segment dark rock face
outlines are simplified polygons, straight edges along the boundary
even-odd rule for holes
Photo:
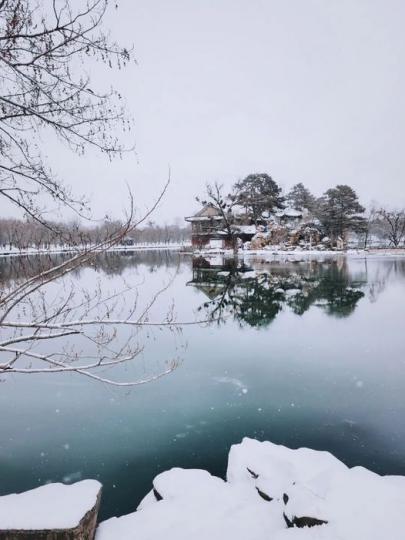
[[[295,527],[300,528],[317,526],[326,524],[329,522],[327,521],[316,518],[307,516],[299,516],[301,517],[294,516],[288,517],[284,511],[283,516],[285,521],[288,528],[292,528]],[[256,489],[260,497],[266,501],[270,502],[273,501],[273,497],[272,497],[255,486]],[[248,467],[246,467],[248,472],[251,476],[255,480],[259,478],[259,474],[258,474]],[[289,495],[285,492],[282,497],[284,505],[287,505],[290,499]],[[156,495],[158,494],[154,488],[155,497],[159,500]],[[295,485],[295,482],[292,483]]]
[[[156,501],[160,501],[163,500],[163,496],[157,491],[155,487],[153,487],[153,493],[155,497]]]
[[[328,522],[320,519],[306,516],[297,517],[295,516],[290,520],[284,512],[283,516],[288,528],[296,527],[299,528],[310,527],[322,525],[327,524]]]
[[[293,522],[294,526],[299,528],[316,526],[323,525],[328,523],[327,521],[316,518],[304,516],[300,517],[295,517],[293,518]]]
[[[101,487],[95,504],[84,516],[76,527],[69,529],[25,530],[0,530],[0,540],[94,540],[97,523],[97,518],[100,504],[101,494]]]
[[[252,478],[256,479],[260,476],[258,474],[253,471],[249,468],[247,466],[247,470],[252,477]]]
[[[257,486],[256,489],[260,497],[266,501],[270,502],[274,499],[265,493],[266,492],[261,491]]]

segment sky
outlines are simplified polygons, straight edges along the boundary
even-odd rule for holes
[[[169,222],[193,213],[198,207],[194,197],[203,194],[206,182],[220,181],[228,191],[235,181],[255,172],[267,172],[285,189],[301,181],[318,196],[336,184],[348,184],[355,188],[364,205],[374,200],[393,207],[405,206],[405,34],[403,30],[405,3],[399,0],[120,0],[118,9],[110,12],[104,24],[122,44],[133,45],[137,61],[124,70],[113,72],[101,65],[88,65],[95,84],[114,84],[126,99],[129,114],[135,119],[132,135],[124,134],[129,146],[135,143],[136,151],[110,163],[105,157],[92,151],[81,158],[49,141],[44,142],[50,162],[59,175],[77,192],[90,197],[94,215],[120,217],[128,205],[127,184],[132,188],[140,214],[157,198],[171,170],[171,183],[162,203],[152,218],[158,222]]]

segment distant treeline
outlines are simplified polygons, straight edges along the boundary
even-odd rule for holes
[[[0,218],[0,248],[9,250],[16,249],[20,250],[33,249],[48,249],[52,247],[77,246],[86,246],[98,244],[111,234],[122,229],[123,225],[120,221],[110,221],[90,226],[75,222],[49,222],[47,226],[32,220],[23,220],[8,218]],[[140,243],[155,244],[183,243],[189,240],[191,233],[189,227],[182,224],[180,219],[170,225],[160,225],[150,222],[133,231],[122,240],[127,245]]]

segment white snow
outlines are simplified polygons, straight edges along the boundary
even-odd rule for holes
[[[223,540],[227,539],[238,540],[259,540],[272,537],[283,525],[283,518],[275,507],[271,507],[255,493],[238,486],[233,486],[203,471],[194,470],[173,469],[158,476],[153,483],[163,497],[163,501],[153,502],[150,494],[143,500],[137,512],[120,518],[113,518],[102,523],[97,530],[96,540],[150,540],[154,539],[181,540]]]
[[[87,512],[95,505],[101,485],[97,480],[84,480],[71,485],[67,485],[59,483],[48,484],[20,494],[12,494],[0,497],[0,530],[16,529],[21,530],[68,529],[76,527]]]
[[[10,250],[4,247],[0,247],[0,257],[14,257],[30,255],[56,254],[71,253],[76,253],[81,250],[88,250],[92,248],[90,245],[84,246],[55,245],[48,248],[38,248],[32,247],[25,249],[20,249],[13,247]],[[138,243],[131,245],[117,245],[109,247],[106,251],[111,252],[149,251],[160,250],[180,251],[187,248],[191,248],[191,244],[187,242],[188,243]],[[103,248],[97,251],[104,251]]]
[[[295,296],[302,293],[302,290],[300,289],[286,289],[285,292],[286,296],[290,297],[291,296]]]
[[[240,273],[240,278],[243,279],[253,279],[257,277],[257,275],[256,271],[252,270],[253,271],[248,271],[241,274]]]
[[[361,249],[336,250],[318,249],[319,246],[308,249],[293,247],[286,248],[281,245],[267,245],[261,249],[240,249],[239,254],[247,259],[251,256],[260,256],[266,259],[270,259],[279,260],[289,256],[293,260],[297,258],[304,260],[312,257],[319,259],[334,257],[345,257],[359,259],[365,259],[385,257],[405,257],[405,249],[401,248],[394,249],[386,248],[365,250]],[[233,257],[233,250],[221,249],[214,252],[226,257]],[[206,249],[193,251],[196,255],[209,256],[214,251]],[[251,245],[247,241],[245,244]]]
[[[279,217],[302,217],[303,213],[302,211],[292,208],[289,207],[275,213],[276,216]]]
[[[223,219],[223,217],[219,215],[214,215],[210,216],[193,216],[185,218],[187,220],[185,221],[193,222],[208,221],[217,220],[219,221]]]
[[[200,470],[173,469],[156,477],[152,486],[164,498],[158,502],[152,490],[145,498],[134,513],[100,523],[95,540],[187,540],[295,540],[404,540],[403,513],[405,506],[405,477],[382,477],[361,467],[349,468],[329,453],[302,448],[294,450],[267,442],[245,439],[242,443],[232,446],[229,456],[226,482]],[[316,518],[328,523],[302,528],[288,528],[283,514],[292,521],[296,517]],[[264,500],[263,493],[271,500]]]
[[[254,225],[242,225],[238,226],[238,231],[245,234],[256,234],[257,230],[257,227]]]

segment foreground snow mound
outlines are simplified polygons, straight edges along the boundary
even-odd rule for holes
[[[13,494],[0,497],[0,530],[38,530],[61,529],[72,529],[77,527],[86,514],[96,507],[101,491],[101,484],[94,480],[84,480],[71,485],[65,485],[60,483],[48,484],[20,494]]]
[[[255,487],[262,490],[273,499],[281,499],[285,493],[288,494],[294,484],[312,485],[313,481],[320,483],[331,477],[332,473],[339,474],[348,470],[346,466],[331,454],[327,452],[316,451],[305,448],[293,450],[286,447],[268,442],[260,442],[256,440],[245,438],[242,443],[231,447],[228,460],[227,479],[229,483],[245,483],[252,484],[252,479]]]
[[[156,477],[151,491],[140,504],[137,512],[124,517],[110,519],[99,526],[95,540],[157,540],[164,537],[169,540],[207,540],[287,540],[296,538],[302,540],[403,540],[405,536],[403,524],[403,510],[405,506],[405,477],[382,477],[361,467],[350,469],[329,453],[304,448],[293,450],[267,442],[245,439],[242,443],[232,446],[229,457],[226,482],[200,470],[173,469]]]
[[[159,475],[153,483],[154,489],[142,502],[137,512],[120,518],[113,518],[102,523],[97,530],[96,540],[150,540],[155,539],[198,540],[202,539],[221,540],[228,538],[235,540],[260,540],[264,538],[270,538],[283,527],[282,513],[275,507],[270,507],[265,501],[258,499],[256,494],[244,488],[235,487],[201,470],[173,469]]]

